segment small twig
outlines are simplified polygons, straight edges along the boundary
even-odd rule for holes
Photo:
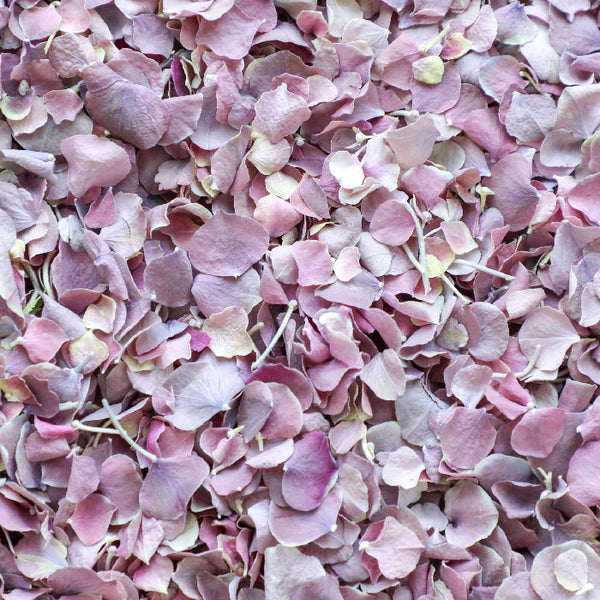
[[[426,43],[421,44],[418,49],[421,54],[425,54],[439,42],[443,39],[446,34],[450,31],[450,26],[446,25],[439,33],[435,38]]]
[[[259,357],[259,358],[252,363],[251,368],[253,370],[257,369],[266,359],[275,346],[279,339],[283,334],[293,312],[297,306],[297,300],[291,300],[288,305],[288,308],[278,329],[263,353]]]
[[[0,528],[4,534],[5,538],[6,538],[7,544],[12,554],[14,555],[15,553],[14,547],[12,541],[8,532],[4,527],[0,527]]]
[[[94,355],[91,351],[77,366],[72,369],[74,373],[81,373],[89,363],[94,357]]]
[[[552,484],[553,476],[552,472],[546,472],[542,467],[538,467],[538,471],[541,475],[543,479],[543,482],[548,492],[552,492],[553,488]]]
[[[264,322],[257,322],[252,328],[248,330],[248,335],[251,335],[258,331],[265,326]]]
[[[36,290],[34,290],[29,300],[24,308],[24,313],[28,314],[32,314],[34,310],[37,310],[38,304],[42,299],[42,295]]]
[[[109,571],[113,560],[117,552],[117,548],[113,545],[111,544],[107,549],[107,553],[105,559],[104,569],[105,571]]]
[[[77,420],[72,420],[72,426],[79,430],[93,433],[118,435],[119,431],[116,429],[98,427],[86,425]]]
[[[361,447],[366,458],[369,462],[373,463],[375,459],[374,446],[372,442],[368,442],[366,435],[361,438]]]
[[[43,290],[38,279],[37,275],[33,269],[30,264],[25,261],[20,261],[21,265],[27,274],[35,291],[39,296],[43,295]]]
[[[510,281],[514,280],[514,276],[509,275],[505,273],[501,272],[483,265],[466,260],[457,258],[453,261],[455,265],[456,264],[467,266],[476,270],[495,276],[500,277],[506,280]]]
[[[402,244],[402,247],[410,261],[413,265],[422,275],[426,275],[426,272],[423,266],[418,260],[406,242],[405,244]]]
[[[46,257],[43,263],[42,268],[42,279],[46,294],[53,300],[57,299],[52,288],[49,271],[50,267],[50,263],[54,256],[54,253],[49,253]]]
[[[404,204],[408,210],[414,222],[416,232],[419,251],[419,261],[422,267],[421,271],[425,293],[427,294],[431,289],[429,278],[427,271],[425,240],[421,224],[419,219],[410,203],[406,202]]]
[[[524,370],[515,374],[516,379],[521,379],[525,377],[533,370],[538,359],[541,353],[542,348],[542,344],[537,344],[535,348],[534,352]]]
[[[102,401],[102,405],[106,411],[112,423],[121,437],[135,450],[144,456],[153,463],[157,461],[158,457],[142,447],[129,436],[129,435],[118,420],[112,410],[107,400],[103,397]]]
[[[472,300],[462,294],[454,284],[450,278],[445,274],[441,276],[442,281],[454,292],[456,296],[466,304],[471,304]]]

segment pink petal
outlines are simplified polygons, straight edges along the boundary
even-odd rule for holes
[[[145,86],[136,84],[120,76],[105,64],[97,63],[83,70],[83,79],[88,89],[85,99],[86,106],[92,117],[114,135],[139,148],[146,149],[156,145],[168,128],[169,112],[159,96]]]
[[[559,368],[563,361],[567,350],[580,339],[576,331],[568,317],[559,311],[550,307],[542,307],[529,314],[522,326],[518,335],[520,348],[527,358],[531,359],[536,352],[536,346],[540,346],[541,350],[535,364],[540,369],[550,371]]]
[[[515,92],[512,96],[511,104],[505,118],[505,124],[508,132],[522,142],[529,142],[541,139],[553,128],[556,122],[557,112],[555,104],[550,96],[535,94],[520,94]]]
[[[430,115],[422,115],[413,123],[401,128],[393,130],[387,132],[385,138],[386,141],[392,149],[400,167],[404,170],[414,167],[424,162],[430,156],[434,143],[440,134],[435,125],[433,119]]]
[[[276,144],[284,137],[296,131],[304,121],[310,117],[311,113],[305,99],[292,92],[288,91],[286,84],[282,84],[274,90],[262,94],[255,106],[256,114],[254,121],[254,127],[267,135],[271,143]]]
[[[206,462],[198,456],[193,455],[189,456],[176,456],[168,458],[161,458],[152,464],[141,486],[139,498],[141,507],[144,513],[159,519],[176,519],[185,513],[189,502],[193,494],[208,476],[209,468]]]
[[[264,555],[265,600],[290,600],[294,591],[302,584],[319,578],[325,575],[325,571],[318,558],[304,554],[296,548],[292,548],[277,544],[266,549]]]
[[[306,512],[277,506],[272,500],[270,504],[269,517],[269,525],[271,532],[278,542],[287,546],[301,546],[309,543],[330,532],[336,523],[341,505],[341,496],[333,489],[315,510]]]
[[[103,540],[107,533],[112,516],[116,509],[112,502],[102,495],[95,493],[86,497],[85,499],[78,503],[75,511],[68,521],[80,540],[87,545],[93,545]]]
[[[572,496],[587,506],[594,506],[600,503],[600,441],[592,441],[585,444],[574,453],[570,461],[566,479],[569,486],[569,491]]]
[[[291,246],[292,254],[298,268],[298,284],[302,286],[319,285],[327,282],[332,275],[334,262],[332,258],[329,254],[327,245],[322,242],[314,240],[297,241]]]
[[[556,408],[531,409],[524,415],[514,429],[511,435],[511,445],[516,452],[524,456],[532,456],[538,458],[545,458],[551,453],[562,437],[565,425],[565,414],[563,410]]]
[[[360,377],[379,399],[390,401],[394,401],[403,395],[406,387],[406,378],[402,362],[397,353],[390,349],[385,349],[384,351],[374,356],[363,368],[360,374]]]
[[[144,287],[155,296],[157,302],[169,307],[183,306],[189,303],[190,297],[190,288],[192,284],[192,270],[187,254],[177,247],[174,252],[150,261],[144,271]]]
[[[69,167],[67,179],[70,191],[77,197],[81,197],[91,188],[95,186],[107,187],[115,185],[125,178],[132,168],[125,150],[110,140],[93,135],[80,134],[72,136],[62,142],[61,151],[67,161]]]
[[[504,216],[506,223],[510,225],[512,231],[527,228],[534,214],[539,198],[539,193],[530,183],[532,173],[530,161],[523,156],[516,153],[512,153],[502,158],[492,166],[492,175],[484,183],[494,192],[494,196],[490,199],[490,204],[499,209]]]
[[[200,271],[211,275],[232,276],[239,276],[246,271],[264,255],[267,250],[269,242],[269,235],[262,225],[252,219],[219,211],[193,235],[190,245],[190,259],[193,265]]]
[[[202,354],[202,358],[196,362],[187,363],[180,366],[163,382],[166,389],[172,391],[174,398],[170,406],[173,413],[164,417],[176,427],[189,432],[199,427],[220,411],[228,409],[231,401],[244,388],[244,382],[240,376],[238,367],[233,361],[217,358],[208,350]]]
[[[498,523],[498,512],[492,500],[481,487],[468,480],[462,480],[445,493],[445,513],[450,523],[446,530],[446,537],[450,543],[467,549],[479,540],[487,538],[492,532]]]
[[[302,220],[302,215],[287,201],[272,194],[270,194],[259,199],[254,212],[254,218],[263,225],[271,237],[278,237],[288,232]]]
[[[191,292],[200,311],[206,318],[215,312],[220,312],[229,306],[234,305],[242,307],[248,313],[260,301],[259,288],[260,280],[256,271],[251,269],[238,277],[221,277],[210,275],[200,274],[195,277]]]
[[[494,445],[496,438],[496,432],[489,417],[483,409],[459,408],[454,409],[451,417],[442,430],[440,441],[445,460],[454,467],[460,469],[472,469],[489,454]]]
[[[398,486],[407,490],[415,487],[425,466],[422,460],[416,452],[407,446],[402,446],[390,454],[387,459],[382,471],[382,478],[387,485]]]
[[[116,512],[112,520],[117,523],[125,523],[132,519],[140,510],[139,501],[139,493],[142,482],[139,466],[130,458],[124,455],[116,454],[104,461],[100,471],[100,490],[116,507]]]
[[[73,457],[68,486],[65,496],[70,502],[77,503],[82,501],[97,489],[100,482],[96,463],[91,456],[83,455],[77,455]]]
[[[37,318],[30,322],[24,334],[22,343],[32,361],[37,362],[49,362],[55,355],[63,344],[69,340],[68,336],[64,332],[57,323],[51,320],[42,318]]]
[[[136,569],[133,578],[133,582],[138,589],[150,592],[156,592],[160,594],[167,594],[170,581],[174,571],[173,563],[168,557],[155,554],[147,565],[142,565]]]
[[[382,528],[377,532],[377,536],[372,540],[370,533],[371,527],[367,529],[361,540],[361,547],[367,555],[375,559],[382,575],[389,579],[399,579],[407,576],[414,570],[421,557],[424,547],[414,532],[393,517],[386,517]],[[379,524],[375,523],[371,528]]]
[[[284,472],[282,483],[282,494],[289,506],[299,511],[310,511],[318,507],[329,490],[334,483],[337,475],[337,466],[331,455],[327,439],[321,432],[310,432],[295,443],[293,455],[285,464],[283,468]]]
[[[370,228],[370,232],[374,239],[384,244],[391,246],[398,246],[408,241],[412,235],[415,225],[409,210],[401,203],[394,200],[388,200],[379,206],[375,212],[371,221]]]

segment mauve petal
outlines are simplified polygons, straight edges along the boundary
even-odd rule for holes
[[[116,524],[128,523],[140,510],[139,499],[139,493],[142,481],[139,465],[126,455],[115,454],[103,462],[100,472],[100,490],[117,508],[112,521]]]
[[[529,159],[519,154],[513,153],[505,156],[492,166],[492,175],[483,181],[494,193],[490,200],[490,205],[495,207],[503,214],[506,224],[510,225],[511,232],[526,228],[529,224],[534,214],[540,197],[539,191],[531,185],[532,168]]]
[[[481,302],[477,302],[465,307],[466,318],[463,322],[469,335],[469,352],[475,358],[485,362],[489,362],[500,358],[507,349],[509,340],[509,331],[506,318],[501,310],[492,304]]]
[[[231,306],[218,313],[212,313],[206,320],[203,325],[203,330],[210,338],[209,347],[216,356],[226,358],[232,358],[235,356],[245,356],[252,352],[254,348],[251,338],[247,332],[248,322],[248,317],[245,311],[240,306]]]
[[[600,224],[600,211],[597,200],[597,191],[600,184],[600,173],[595,173],[580,180],[570,191],[568,195],[568,202],[574,208],[582,212],[589,222],[596,225]]]
[[[256,33],[263,23],[261,19],[250,16],[239,6],[234,6],[216,21],[201,19],[196,36],[197,45],[209,47],[216,55],[235,60],[243,59],[249,51]]]
[[[155,302],[168,307],[177,307],[187,305],[190,300],[190,289],[192,285],[192,270],[187,254],[177,247],[174,252],[164,256],[156,258],[148,263],[144,271],[144,287],[156,297]]]
[[[592,441],[586,443],[574,453],[570,460],[566,480],[569,486],[569,493],[575,498],[587,506],[594,506],[600,503],[600,441]]]
[[[470,115],[468,120],[464,123],[463,128],[469,139],[477,144],[490,153],[491,161],[497,161],[507,154],[513,152],[517,149],[517,145],[507,133],[504,127],[500,122],[498,116],[498,110],[495,108],[481,108],[473,111]],[[510,171],[507,167],[506,171],[510,173]]]
[[[532,94],[522,94],[514,92],[512,98],[511,104],[505,118],[507,132],[523,142],[530,142],[542,139],[554,127],[557,117],[556,105],[550,95]]]
[[[337,474],[337,466],[331,454],[326,436],[322,433],[313,431],[304,435],[302,439],[295,443],[293,455],[283,466],[282,493],[289,506],[300,511],[310,511],[318,507],[331,487],[335,482]]]
[[[239,306],[249,313],[255,305],[259,303],[261,299],[259,294],[260,278],[255,270],[251,269],[238,277],[221,277],[199,273],[194,279],[191,292],[200,311],[206,318],[216,312],[220,312],[229,306]]]
[[[296,263],[298,270],[297,283],[302,286],[320,285],[326,283],[332,275],[333,271],[334,260],[330,255],[326,244],[316,240],[302,240],[294,243],[291,247],[292,255]]]
[[[38,40],[52,35],[59,27],[61,20],[61,16],[53,5],[49,6],[43,5],[41,6],[34,6],[21,12],[18,19],[22,30],[27,40]]]
[[[302,123],[310,118],[311,113],[305,99],[287,89],[287,85],[283,83],[274,90],[263,93],[255,105],[256,115],[254,121],[254,128],[266,134],[271,143],[276,144],[284,137],[296,131]]]
[[[125,178],[131,170],[131,166],[127,152],[122,148],[110,140],[91,134],[81,134],[69,137],[61,143],[61,151],[69,165],[67,180],[70,190],[74,196],[81,197],[91,188],[97,186],[106,187],[115,185]]]
[[[556,129],[564,129],[573,133],[580,139],[584,139],[590,136],[600,123],[600,84],[592,84],[568,87],[563,90],[558,100],[557,107],[557,114]]]
[[[403,395],[406,387],[406,379],[402,362],[397,353],[388,348],[373,357],[361,370],[360,377],[379,399],[390,401],[394,401]]]
[[[381,528],[377,522],[367,529],[361,540],[359,548],[364,551],[366,555],[376,560],[382,575],[389,579],[398,579],[408,576],[415,568],[425,548],[415,533],[396,519],[392,517],[386,517]]]
[[[409,209],[403,204],[394,200],[388,200],[379,206],[373,215],[370,226],[370,232],[374,239],[384,244],[391,246],[398,246],[408,241],[412,235],[415,225]]]
[[[395,486],[399,486],[404,489],[410,489],[416,486],[425,467],[424,463],[418,454],[406,445],[390,453],[382,470],[382,479],[388,485]]]
[[[231,401],[244,387],[244,382],[234,361],[216,358],[210,351],[206,351],[199,361],[179,366],[163,383],[165,388],[172,391],[174,398],[169,407],[174,412],[164,417],[176,427],[189,432],[199,427],[220,411],[228,409]]]
[[[490,419],[484,409],[473,409],[460,407],[453,410],[453,414],[444,427],[440,437],[440,441],[445,460],[452,466],[459,469],[472,469],[489,454],[494,445],[496,438],[496,432]]]
[[[481,88],[487,95],[493,98],[496,102],[500,103],[505,92],[513,86],[517,87],[521,87],[525,85],[519,73],[521,68],[517,59],[510,55],[500,55],[489,58],[482,66],[479,71],[478,77]]]
[[[549,455],[560,440],[563,434],[565,423],[565,412],[558,408],[542,408],[531,410],[524,415],[513,430],[511,436],[511,445],[516,452],[524,456],[532,456],[538,458],[544,458]]]
[[[278,545],[267,548],[264,553],[265,600],[290,600],[295,590],[304,583],[315,580],[325,575],[325,571],[318,558],[306,555],[295,548],[291,548],[283,545]]]
[[[210,275],[229,276],[239,276],[246,271],[264,255],[268,248],[269,240],[269,235],[262,225],[252,219],[220,211],[195,233],[190,242],[190,259],[192,263],[199,271]]]
[[[185,96],[173,97],[164,99],[164,104],[170,115],[168,128],[161,139],[159,143],[164,146],[180,142],[195,132],[198,124],[203,104],[203,96],[199,94]]]
[[[559,128],[552,131],[544,138],[540,150],[540,160],[543,165],[549,167],[575,167],[580,163],[582,152],[581,148],[582,140],[575,134],[565,129]]]
[[[48,362],[53,358],[63,344],[69,340],[68,336],[64,332],[57,323],[51,320],[42,318],[37,318],[30,322],[24,334],[22,343],[32,361],[35,362]]]
[[[0,526],[10,531],[15,531],[23,533],[29,531],[39,531],[39,520],[33,515],[32,515],[23,507],[0,494]]]
[[[159,55],[167,58],[173,49],[174,37],[167,25],[168,20],[157,15],[143,14],[134,17],[132,21],[133,31],[133,41],[136,47],[142,52],[146,54]]]
[[[116,579],[108,580],[101,578],[99,574],[95,572],[90,568],[78,567],[68,567],[57,570],[48,578],[47,586],[52,589],[54,594],[63,598],[67,598],[80,593],[82,596],[99,595],[105,600],[124,600],[123,591],[123,587]]]
[[[454,62],[446,62],[442,79],[439,83],[432,85],[415,81],[411,87],[413,94],[413,98],[412,105],[413,109],[423,113],[427,112],[440,113],[450,109],[457,103],[460,96],[461,80],[458,68]]]
[[[246,464],[255,469],[268,469],[276,467],[283,463],[290,458],[294,450],[294,444],[292,439],[286,439],[282,441],[268,441],[264,442],[263,450],[255,454],[249,453]]]
[[[519,345],[524,355],[530,360],[537,354],[535,365],[538,369],[550,371],[559,368],[565,358],[565,354],[572,345],[578,342],[580,338],[569,318],[563,313],[551,307],[542,307],[529,314],[522,325],[518,335]],[[540,351],[536,350],[540,345]]]
[[[462,480],[445,493],[445,513],[450,523],[446,530],[446,537],[451,544],[464,548],[468,548],[480,540],[486,538],[492,533],[498,522],[498,512],[493,502],[483,489],[471,481],[467,480]]]
[[[335,527],[342,501],[341,497],[334,488],[323,500],[316,510],[306,512],[277,506],[272,500],[270,504],[269,517],[269,525],[272,534],[278,542],[287,546],[301,546],[309,543],[330,532]]]
[[[133,581],[136,587],[141,590],[151,592],[156,592],[160,594],[167,594],[170,581],[174,571],[173,564],[168,557],[155,554],[147,565],[142,565],[136,569],[133,577]]]
[[[155,146],[167,130],[170,118],[169,111],[159,96],[145,86],[136,84],[120,76],[103,63],[98,63],[83,70],[83,79],[88,89],[85,99],[86,106],[92,117],[100,124],[108,129],[112,134],[141,149],[147,149]]]
[[[168,458],[160,458],[152,464],[141,486],[139,495],[140,505],[144,513],[159,519],[169,520],[176,519],[185,513],[188,504],[193,494],[200,486],[209,474],[209,468],[206,462],[198,456],[175,456]]]
[[[69,501],[75,503],[81,502],[98,488],[100,481],[95,460],[91,456],[83,455],[75,455],[72,460],[71,471],[65,497]]]
[[[498,26],[497,35],[497,39],[505,44],[518,45],[524,44],[533,40],[536,34],[537,30],[534,22],[528,18],[525,7],[519,3],[503,6],[494,11]]]
[[[424,162],[430,155],[435,142],[440,134],[430,114],[422,115],[414,122],[404,127],[386,132],[385,139],[388,144],[392,149],[400,167],[404,170],[414,167]]]
[[[116,509],[113,503],[104,496],[100,494],[95,493],[88,496],[83,500],[77,504],[74,514],[70,517],[68,521],[80,540],[86,545],[93,545],[103,540],[107,533],[112,516]]]
[[[228,192],[234,181],[238,170],[243,160],[250,138],[250,128],[244,126],[239,134],[229,140],[216,150],[211,160],[211,172],[213,179],[213,186],[222,193]]]
[[[73,121],[83,107],[83,101],[74,91],[70,90],[52,90],[44,94],[44,101],[48,112],[52,117],[57,126],[64,120]]]
[[[300,432],[302,425],[302,407],[297,397],[286,385],[277,383],[268,383],[267,385],[271,394],[273,408],[262,428],[262,434],[265,440],[270,440],[293,437]]]

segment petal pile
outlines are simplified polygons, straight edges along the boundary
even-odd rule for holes
[[[600,593],[600,406],[597,402],[600,372],[600,7],[589,0],[228,0],[17,0],[0,5],[0,595],[5,600],[226,600],[513,600],[593,599]]]

